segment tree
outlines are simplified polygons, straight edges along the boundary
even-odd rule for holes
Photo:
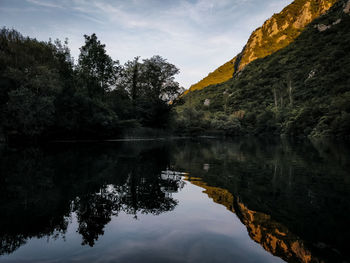
[[[140,84],[141,78],[142,63],[138,62],[140,57],[136,57],[131,61],[126,62],[123,68],[122,75],[122,81],[121,82],[124,88],[129,94],[132,101],[135,102],[139,95],[141,83]]]
[[[95,33],[89,36],[85,35],[85,44],[81,47],[77,67],[71,57],[67,38],[63,43],[59,40],[44,42],[22,36],[18,31],[2,28],[0,34],[0,136],[6,138],[9,134],[12,140],[17,136],[41,138],[44,134],[46,138],[96,138],[114,137],[120,134],[121,129],[143,125],[149,127],[165,127],[172,113],[172,107],[169,102],[181,92],[178,84],[173,78],[180,70],[159,56],[141,61],[137,56],[122,67],[106,53],[105,45],[100,42]]]
[[[150,98],[157,99],[161,99],[162,101],[169,102],[175,99],[179,94],[181,90],[178,83],[175,80],[175,75],[179,74],[179,70],[174,64],[168,63],[165,59],[160,56],[154,56],[149,59],[143,60],[142,79],[144,90]]]
[[[91,36],[84,35],[85,41],[85,45],[80,48],[80,53],[78,63],[78,70],[81,77],[87,89],[89,96],[103,95],[108,91],[115,87],[118,73],[120,68],[118,61],[113,61],[111,57],[106,54],[105,45],[100,42],[97,38],[96,34],[92,34]]]
[[[41,135],[42,133],[53,121],[54,108],[53,97],[45,96],[38,96],[34,93],[28,88],[23,87],[16,90],[11,91],[9,94],[9,99],[6,110],[6,128],[8,133],[23,136],[35,137]]]
[[[128,94],[131,101],[132,109],[131,117],[138,120],[142,124],[146,126],[157,127],[163,127],[167,124],[171,114],[171,108],[170,101],[174,100],[181,92],[182,90],[177,82],[174,81],[174,76],[180,72],[174,65],[167,62],[166,60],[159,56],[154,56],[149,59],[145,59],[141,62],[139,62],[140,57],[135,57],[132,61],[128,61],[124,66],[121,74],[122,78],[118,85],[119,85],[121,91],[123,88]],[[123,94],[120,90],[119,94]],[[126,106],[128,104],[124,101]]]
[[[287,86],[289,97],[291,107],[292,105],[293,107],[293,92],[292,79],[290,71],[287,75]]]
[[[56,96],[62,91],[62,80],[64,77],[60,75],[60,66],[62,65],[57,56],[59,52],[56,46],[52,44],[38,41],[37,40],[23,37],[19,32],[4,28],[0,30],[0,43],[1,47],[0,58],[0,83],[1,88],[0,103],[1,115],[0,124],[6,135],[11,135],[31,137],[38,137],[54,123],[55,102]]]

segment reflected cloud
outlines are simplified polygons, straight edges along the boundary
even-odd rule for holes
[[[27,249],[38,240],[52,240],[52,247],[61,249],[57,242],[67,242],[66,246],[74,245],[77,252],[69,255],[73,259],[89,259],[105,254],[107,259],[120,259],[128,262],[143,259],[150,262],[157,260],[171,261],[212,259],[213,250],[217,255],[217,260],[228,261],[234,258],[241,262],[257,261],[267,262],[284,260],[288,262],[344,262],[350,257],[347,249],[350,190],[348,163],[349,149],[344,145],[310,143],[298,144],[276,140],[259,141],[241,139],[237,141],[204,140],[152,141],[122,142],[99,145],[51,145],[47,148],[1,149],[0,156],[0,254],[5,258]],[[176,171],[187,171],[186,175]],[[20,247],[27,248],[16,251]]]

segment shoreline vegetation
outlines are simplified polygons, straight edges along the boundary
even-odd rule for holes
[[[95,34],[89,36],[85,35],[85,45],[80,48],[80,54],[76,64],[70,53],[67,38],[63,43],[59,40],[44,42],[24,36],[16,30],[2,28],[0,32],[0,82],[1,86],[0,107],[1,111],[0,128],[0,142],[29,143],[60,141],[103,141],[123,139],[158,138],[205,136],[223,137],[226,133],[220,130],[202,130],[190,124],[185,130],[179,124],[176,110],[177,98],[185,91],[173,78],[180,71],[175,65],[168,63],[166,59],[158,56],[142,60],[138,56],[122,65],[106,54],[105,46],[100,42]]]
[[[113,60],[106,52],[105,45],[100,42],[95,34],[88,36],[84,34],[85,42],[76,61],[71,56],[67,38],[64,42],[59,40],[44,42],[24,36],[15,29],[0,28],[0,141],[7,142],[85,141],[90,140],[100,141],[120,139],[132,139],[179,136],[185,137],[208,136],[220,137],[271,136],[298,138],[330,138],[338,140],[350,140],[350,51],[349,47],[350,35],[350,15],[344,11],[345,0],[339,0],[326,14],[316,19],[288,46],[264,58],[253,61],[227,82],[184,94],[184,90],[174,79],[179,72],[178,68],[160,56],[154,56],[148,59],[134,58],[123,65],[117,60]],[[329,25],[327,29],[320,31],[320,25]]]
[[[173,120],[173,114],[171,102],[184,91],[174,79],[175,75],[179,73],[179,69],[160,56],[154,56],[148,59],[142,59],[138,56],[122,65],[118,61],[114,61],[106,52],[105,45],[100,42],[94,33],[90,36],[84,35],[85,43],[80,49],[80,54],[76,64],[70,53],[67,38],[63,43],[59,40],[43,42],[22,35],[15,30],[3,28],[0,31],[0,84],[1,88],[0,101],[1,116],[0,123],[0,136],[6,141],[28,140],[37,141],[76,139],[82,140],[91,139],[106,139],[123,137],[124,131],[139,130],[146,134],[151,130],[167,130]]]

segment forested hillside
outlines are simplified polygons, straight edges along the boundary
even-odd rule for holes
[[[177,67],[158,56],[142,60],[137,57],[121,66],[119,61],[114,61],[106,52],[105,47],[94,33],[90,36],[85,35],[85,43],[81,48],[77,63],[73,62],[67,42],[63,43],[58,40],[54,42],[42,42],[23,36],[18,31],[2,28],[0,34],[0,139],[57,139],[72,139],[107,138],[119,136],[127,129],[146,127],[155,128],[165,128],[171,119],[171,106],[168,102],[174,99],[180,91],[179,84],[174,81],[174,77],[179,71]]]
[[[178,129],[192,132],[212,129],[222,131],[228,134],[284,134],[294,136],[322,136],[349,137],[350,131],[350,19],[349,11],[350,1],[340,0],[325,14],[312,22],[295,41],[283,49],[271,55],[253,62],[248,65],[233,78],[223,84],[213,85],[202,90],[191,92],[177,101],[178,123]]]
[[[318,17],[326,12],[337,0],[296,0],[286,7],[279,13],[274,15],[252,33],[247,43],[241,53],[214,71],[197,83],[191,86],[189,90],[184,93],[186,94],[191,91],[202,89],[210,85],[222,83],[230,79],[236,73],[243,69],[248,64],[256,59],[265,57],[285,47],[294,41],[300,34],[308,24]]]

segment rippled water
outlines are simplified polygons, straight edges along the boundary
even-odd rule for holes
[[[199,139],[195,140],[170,140],[80,144],[52,144],[42,148],[2,148],[0,163],[0,245],[0,262],[330,262],[349,262],[350,176],[350,148],[343,144],[312,142],[293,143],[286,141],[249,139],[233,141]]]

